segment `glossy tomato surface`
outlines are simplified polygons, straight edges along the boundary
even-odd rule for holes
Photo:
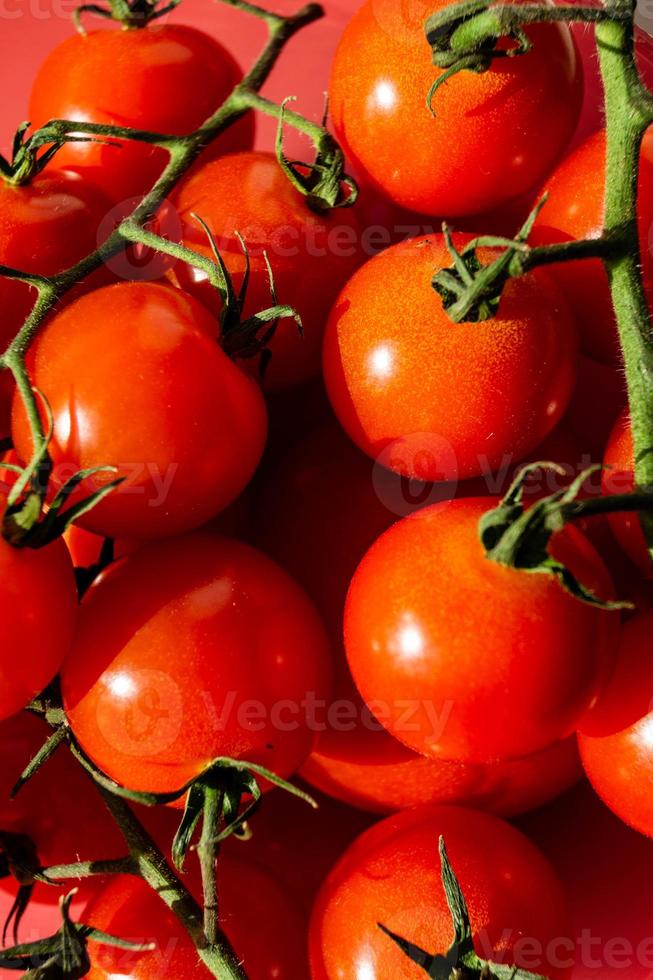
[[[184,243],[193,249],[211,257],[207,236],[193,215],[198,215],[208,224],[237,289],[242,285],[247,261],[235,232],[242,234],[250,257],[250,276],[244,315],[249,317],[273,305],[265,256],[269,258],[279,302],[293,307],[302,318],[303,337],[293,319],[281,319],[269,348],[272,358],[265,375],[266,386],[275,390],[306,381],[319,373],[322,338],[328,314],[341,287],[362,261],[361,236],[356,209],[337,209],[321,215],[310,209],[301,193],[292,186],[273,153],[251,152],[224,156],[194,170],[180,185],[171,200],[179,219]],[[176,281],[218,313],[222,300],[202,272],[178,262],[171,274]],[[257,358],[249,362],[256,371],[260,362]]]
[[[651,633],[653,626],[653,613],[649,610],[630,619],[624,626],[619,656],[614,674],[606,691],[586,720],[579,741],[583,765],[593,787],[606,803],[625,823],[653,838],[653,670],[650,663]]]
[[[498,502],[492,498],[468,498],[430,507],[400,522],[383,535],[365,556],[352,581],[345,614],[345,644],[354,679],[370,709],[393,735],[415,750],[437,758],[473,762],[499,761],[535,753],[572,733],[598,695],[615,656],[619,632],[619,615],[573,599],[553,577],[514,570],[487,560],[479,539],[478,520]],[[571,527],[553,540],[553,554],[598,596],[610,596],[612,588],[607,570],[589,542]]]
[[[593,134],[561,163],[557,170],[546,180],[543,188],[550,195],[539,215],[531,240],[535,245],[599,237],[603,229],[605,190],[605,133],[600,131]],[[553,265],[551,271],[564,289],[580,330],[583,350],[592,357],[606,363],[620,363],[621,357],[617,330],[607,277],[600,259]],[[651,229],[653,225],[653,131],[649,130],[645,136],[641,149],[638,200],[638,221],[644,283],[650,302],[653,297],[653,259],[651,255]]]
[[[219,756],[261,764],[284,777],[293,773],[311,750],[315,736],[310,704],[328,695],[331,659],[318,615],[299,587],[272,561],[249,547],[205,531],[142,549],[119,564],[90,589],[82,606],[75,645],[62,670],[62,687],[68,719],[81,745],[98,766],[118,783],[137,791],[170,792],[181,788]]]
[[[46,687],[58,671],[72,643],[77,619],[77,593],[72,563],[64,542],[59,539],[41,549],[15,548],[0,536],[0,614],[2,618],[4,635],[0,657],[0,719],[8,718],[23,708]]]
[[[325,335],[324,368],[327,390],[336,415],[351,438],[368,454],[403,475],[437,481],[461,479],[496,470],[507,459],[517,461],[535,448],[559,421],[568,403],[575,378],[576,340],[574,325],[556,288],[547,277],[526,276],[507,285],[496,318],[479,323],[452,324],[430,282],[435,272],[453,263],[441,235],[410,240],[387,250],[365,264],[345,286],[334,306]],[[467,239],[457,238],[459,248]]]
[[[52,50],[40,68],[33,85],[30,102],[30,118],[35,128],[53,119],[69,119],[108,125],[124,126],[166,135],[185,135],[198,128],[222,103],[243,76],[236,62],[220,42],[194,28],[181,25],[154,24],[140,30],[94,30],[84,35],[74,34]],[[117,205],[145,192],[156,180],[169,157],[166,151],[141,142],[118,143],[94,142],[68,144],[57,156],[57,165],[78,171],[88,183],[101,188]],[[211,150],[218,153],[248,147],[253,139],[253,122],[249,117],[226,134]]]
[[[117,468],[117,473],[99,473],[83,483],[83,490],[96,490],[117,477],[125,479],[121,486],[78,522],[84,528],[106,536],[142,538],[170,535],[202,524],[232,502],[251,478],[262,453],[266,435],[266,412],[259,386],[226,357],[215,340],[217,323],[197,300],[167,286],[154,283],[122,283],[85,295],[55,317],[38,337],[29,355],[32,380],[48,400],[54,416],[54,434],[49,449],[54,462],[53,481],[59,486],[80,469],[109,465]],[[23,459],[29,459],[32,443],[22,402],[15,398],[12,428],[15,446]]]
[[[137,879],[119,877],[115,879],[91,902],[84,915],[84,921],[105,932],[140,943],[155,942],[155,950],[139,953],[93,944],[91,948],[92,968],[89,974],[90,980],[112,980],[118,976],[124,980],[203,980],[214,975],[200,960],[195,947],[175,916],[149,886]],[[220,893],[220,923],[240,960],[250,980],[308,980],[302,918],[282,884],[257,864],[225,855],[219,860],[218,885]],[[195,888],[198,899],[202,893]]]
[[[534,47],[526,56],[497,60],[487,73],[461,72],[438,90],[433,101],[433,114],[427,104],[428,92],[442,72],[433,66],[431,50],[423,33],[427,17],[447,6],[445,0],[398,5],[394,0],[367,0],[349,23],[338,46],[331,73],[330,104],[336,134],[377,188],[403,206],[434,215],[458,216],[487,210],[525,192],[540,181],[567,146],[578,120],[582,98],[582,72],[569,30],[553,25],[528,28]]]
[[[571,976],[574,955],[563,890],[548,862],[522,834],[496,817],[457,807],[423,806],[385,819],[363,834],[343,856],[326,879],[315,906],[311,923],[310,950],[313,980],[356,980],[362,975],[373,980],[419,980],[424,972],[379,929],[378,923],[432,954],[447,952],[453,940],[453,928],[440,876],[438,841],[441,835],[467,902],[477,953],[507,965],[514,964],[556,980]]]
[[[635,490],[633,436],[628,412],[624,411],[615,424],[605,451],[602,481],[604,491],[607,495],[631,493]],[[610,525],[617,540],[628,556],[648,578],[653,577],[653,565],[649,556],[643,530],[637,513],[617,512],[609,515]]]

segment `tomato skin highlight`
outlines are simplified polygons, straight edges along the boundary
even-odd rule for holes
[[[113,935],[139,942],[155,942],[156,950],[138,953],[91,944],[92,967],[89,976],[90,980],[110,980],[118,975],[123,980],[202,980],[214,976],[202,963],[191,940],[175,916],[145,882],[135,878],[118,877],[113,879],[93,900],[87,908],[84,919],[97,928]],[[221,925],[242,961],[247,976],[252,980],[307,980],[302,920],[300,914],[281,883],[254,862],[238,860],[227,854],[221,856],[218,868],[218,885],[220,893]],[[191,875],[194,892],[199,901],[201,892],[196,875]]]
[[[618,817],[632,828],[653,838],[653,750],[651,744],[651,733],[653,726],[653,704],[651,697],[653,686],[653,673],[650,660],[651,630],[653,626],[653,613],[649,610],[631,618],[624,625],[620,653],[612,680],[592,713],[588,716],[579,736],[579,745],[585,772],[597,794]]]
[[[632,493],[635,489],[633,436],[627,408],[616,422],[605,450],[602,484],[605,495]],[[617,512],[608,515],[610,526],[619,544],[630,558],[648,579],[653,578],[653,564],[649,556],[644,533],[637,513]]]
[[[309,942],[313,980],[352,980],[363,975],[371,980],[417,980],[424,973],[378,927],[378,922],[429,952],[445,954],[453,941],[453,929],[440,877],[438,839],[442,834],[452,867],[459,881],[468,905],[477,953],[506,964],[516,963],[556,980],[570,977],[574,949],[563,890],[548,862],[525,836],[496,817],[463,808],[430,805],[409,810],[383,820],[364,833],[341,858],[327,878],[314,906]],[[566,965],[556,964],[558,956],[566,958]]]
[[[0,179],[0,264],[29,273],[51,276],[67,269],[98,247],[100,240],[98,228],[109,206],[104,196],[71,171],[58,171],[49,167],[24,186],[11,186]],[[0,308],[3,312],[0,327],[0,346],[3,352],[19,330],[36,300],[36,293],[25,283],[0,276]],[[9,433],[9,417],[14,384],[8,370],[0,374],[0,436]],[[91,277],[90,283],[100,284],[107,279],[107,270],[100,270]],[[87,281],[75,291],[89,288]]]
[[[126,481],[77,523],[85,529],[108,537],[148,538],[177,533],[203,524],[233,501],[250,480],[262,454],[266,435],[266,408],[258,385],[227,357],[216,342],[217,323],[196,300],[168,286],[152,283],[123,283],[87,294],[52,319],[34,342],[28,357],[32,380],[47,398],[56,420],[50,451],[54,462],[53,481],[57,487],[81,468],[114,465],[119,473],[98,474],[83,484],[80,493],[95,490],[121,475]],[[12,424],[13,441],[22,460],[29,459],[33,444],[22,402],[15,397]]]
[[[574,325],[556,288],[546,276],[526,276],[507,284],[497,318],[480,323],[452,324],[430,282],[435,271],[452,265],[442,235],[415,239],[388,249],[364,265],[343,289],[333,309],[325,335],[323,358],[326,388],[333,408],[346,433],[368,454],[399,473],[429,481],[460,480],[500,468],[506,458],[521,459],[539,444],[561,419],[571,396],[575,378],[577,341]],[[455,239],[459,248],[469,239],[461,236]]]
[[[180,25],[156,24],[137,30],[100,30],[70,37],[51,51],[35,79],[30,100],[30,117],[35,128],[53,119],[69,119],[108,125],[124,126],[167,135],[185,135],[195,130],[218,108],[242,78],[242,72],[230,53],[217,41],[195,28]],[[169,157],[166,150],[134,141],[115,141],[117,146],[95,142],[67,144],[57,155],[57,165],[77,171],[89,183],[100,188],[117,205],[146,192],[159,176]],[[212,144],[208,154],[245,149],[253,143],[254,125],[251,113]]]
[[[436,758],[480,763],[513,759],[540,751],[571,734],[599,694],[612,667],[619,636],[619,615],[577,601],[550,576],[520,572],[487,560],[478,537],[478,521],[498,500],[472,497],[426,508],[394,526],[375,543],[358,567],[349,592],[345,614],[345,645],[354,680],[371,710],[391,733],[414,750]],[[610,576],[598,555],[581,533],[569,527],[552,542],[553,554],[600,597],[612,595]]]
[[[171,200],[182,226],[183,244],[212,258],[206,235],[193,216],[197,214],[208,224],[238,291],[244,276],[246,260],[235,233],[240,232],[248,248],[251,266],[245,313],[246,318],[273,305],[264,252],[271,263],[279,303],[293,307],[303,319],[303,337],[292,319],[281,320],[269,345],[272,358],[265,375],[265,388],[276,390],[303,383],[319,374],[322,338],[328,314],[339,290],[361,262],[361,232],[354,208],[334,210],[327,214],[317,214],[309,208],[304,197],[291,185],[273,153],[254,151],[224,156],[194,169],[180,184]],[[204,273],[178,262],[170,275],[180,286],[218,314],[222,304],[218,292],[209,284]],[[245,362],[258,376],[259,358]]]
[[[543,188],[549,196],[539,215],[529,240],[535,245],[598,238],[603,231],[605,182],[605,132],[601,130],[591,135],[565,159],[545,183]],[[564,290],[580,331],[582,350],[591,357],[606,364],[620,364],[622,360],[618,334],[607,277],[601,259],[589,259],[552,265],[548,268]],[[653,219],[653,128],[644,135],[641,149],[637,215],[644,286],[650,306],[653,302],[653,262],[649,237]]]
[[[0,613],[2,617],[4,634],[0,664],[0,720],[8,718],[25,707],[56,675],[73,641],[77,616],[77,591],[72,563],[64,542],[58,539],[41,549],[15,548],[0,536]]]
[[[89,590],[81,608],[76,642],[62,669],[62,692],[70,725],[83,748],[102,770],[122,785],[138,791],[172,792],[202,772],[213,759],[223,756],[260,764],[285,777],[293,774],[311,750],[315,737],[305,699],[327,697],[330,680],[330,657],[322,626],[312,605],[292,579],[272,561],[246,545],[204,531],[144,548],[120,563]]]
[[[569,30],[552,24],[525,29],[534,42],[533,51],[522,57],[497,61],[486,73],[461,72],[440,88],[433,101],[434,118],[427,105],[427,94],[441,71],[434,67],[423,27],[428,16],[446,6],[446,0],[417,3],[412,10],[391,0],[368,0],[356,13],[343,34],[333,63],[330,85],[330,106],[335,132],[344,147],[378,189],[403,207],[428,214],[451,217],[484,212],[524,193],[539,182],[564,150],[579,119],[582,96],[582,72]]]

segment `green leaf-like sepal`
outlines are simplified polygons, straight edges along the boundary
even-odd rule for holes
[[[452,268],[439,270],[433,277],[432,287],[442,298],[445,311],[454,323],[484,321],[494,317],[499,309],[502,292],[506,284],[520,268],[513,270],[513,261],[516,255],[529,252],[527,241],[539,213],[548,198],[546,194],[538,201],[514,240],[498,236],[481,236],[472,240],[459,252],[453,242],[449,228],[445,222],[442,227],[446,245],[453,261]],[[478,255],[479,248],[499,248],[503,250],[498,258],[487,264],[483,264]]]
[[[579,474],[570,486],[550,496],[537,501],[526,509],[523,502],[524,488],[529,477],[534,471],[549,467],[561,471],[557,464],[550,462],[536,462],[523,467],[499,505],[482,516],[479,526],[479,534],[487,558],[505,566],[530,573],[551,575],[556,578],[563,588],[574,597],[588,604],[608,610],[618,610],[631,607],[630,603],[600,599],[567,568],[549,553],[549,546],[552,536],[562,530],[569,519],[578,515],[573,507],[586,480],[602,467],[593,466]]]
[[[0,952],[0,967],[13,971],[26,970],[25,977],[31,980],[80,980],[89,973],[91,966],[87,946],[89,940],[123,949],[140,952],[151,950],[153,945],[133,943],[108,935],[90,926],[74,923],[70,916],[70,905],[77,891],[73,890],[59,901],[63,924],[53,936],[32,943],[18,944]]]
[[[398,935],[379,923],[379,927],[389,939],[393,941],[406,956],[434,980],[451,980],[464,977],[469,980],[489,980],[493,978],[500,980],[548,980],[541,975],[532,973],[515,966],[509,966],[482,959],[477,955],[473,945],[473,935],[467,905],[459,883],[450,863],[442,836],[439,843],[442,882],[452,920],[454,939],[446,955],[429,953],[417,945]]]

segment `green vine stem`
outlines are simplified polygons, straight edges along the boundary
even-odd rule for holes
[[[484,309],[489,310],[488,297],[498,298],[506,279],[540,265],[589,257],[601,257],[608,276],[623,355],[634,443],[636,485],[643,492],[653,491],[653,333],[641,275],[637,207],[640,150],[644,134],[653,121],[653,97],[641,82],[636,63],[634,41],[635,0],[606,0],[599,6],[493,5],[493,0],[473,0],[446,8],[429,18],[425,28],[435,64],[449,76],[464,70],[487,71],[496,57],[519,56],[532,46],[522,27],[530,23],[560,21],[593,22],[605,97],[606,161],[605,212],[603,234],[595,239],[529,249],[520,239],[512,243],[512,253],[504,266],[497,262],[483,268],[470,284],[464,274],[449,292],[448,312],[459,321],[485,301]],[[653,556],[653,519],[648,508],[639,515]],[[502,39],[512,40],[516,46],[507,50],[496,47]],[[443,276],[441,293],[454,282],[450,272],[448,282]]]

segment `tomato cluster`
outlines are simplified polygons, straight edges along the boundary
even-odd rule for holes
[[[219,925],[250,980],[409,980],[423,974],[405,947],[446,955],[452,944],[450,884],[438,871],[440,836],[466,900],[477,956],[558,980],[572,976],[575,942],[563,889],[542,853],[506,820],[560,797],[585,771],[601,797],[626,823],[653,838],[653,720],[648,653],[653,601],[650,558],[637,513],[589,518],[552,534],[548,557],[593,595],[593,603],[569,594],[558,577],[490,561],[478,525],[501,501],[524,463],[534,464],[522,493],[526,511],[578,481],[583,500],[635,489],[635,461],[608,280],[599,259],[561,262],[508,279],[490,314],[451,318],[451,296],[437,284],[500,259],[506,243],[485,243],[468,258],[477,234],[489,235],[498,209],[508,225],[549,191],[533,225],[532,242],[541,246],[600,236],[604,216],[605,134],[599,131],[569,152],[582,103],[583,65],[568,27],[555,22],[527,27],[530,50],[448,78],[429,101],[439,75],[424,38],[424,23],[446,0],[365,0],[343,33],[331,70],[329,97],[334,132],[360,184],[360,197],[344,179],[333,139],[323,132],[316,162],[287,161],[280,146],[254,149],[254,113],[233,110],[234,124],[198,150],[165,201],[150,195],[174,154],[243,87],[243,72],[223,44],[192,27],[155,21],[74,35],[50,53],[34,81],[30,104],[33,129],[57,120],[121,128],[120,135],[69,139],[19,179],[9,165],[0,186],[0,264],[28,275],[0,277],[1,338],[13,355],[0,381],[0,436],[5,437],[0,574],[0,865],[25,885],[45,866],[120,859],[127,846],[89,778],[124,796],[166,859],[185,804],[185,827],[198,795],[219,786],[222,822],[236,821],[245,796],[263,792],[262,813],[223,846],[216,872]],[[90,942],[90,977],[201,978],[213,975],[174,901],[163,902],[139,875],[82,879],[83,921],[103,933],[154,947],[139,951]],[[97,249],[107,258],[118,227],[145,200],[130,222],[130,248],[166,252],[145,271],[98,260],[68,282],[71,268]],[[648,233],[653,215],[653,150],[647,137],[641,151],[638,218],[644,288],[653,289]],[[12,787],[53,726],[65,742],[12,800]],[[272,784],[299,775],[324,807],[317,816]],[[35,330],[21,331],[47,278],[60,290]],[[203,903],[199,864],[189,852],[188,892]],[[422,230],[406,238],[397,230],[409,213]],[[45,901],[58,892],[39,881],[35,893]],[[383,245],[367,232],[380,215]],[[615,599],[632,599],[635,609],[622,616]],[[451,217],[464,229],[451,234],[439,221]]]

